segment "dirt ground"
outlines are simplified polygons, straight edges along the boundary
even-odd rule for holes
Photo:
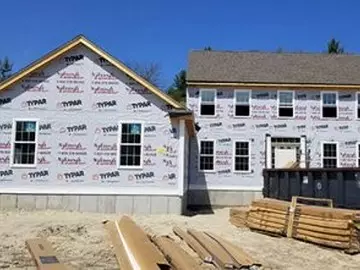
[[[0,216],[0,269],[35,269],[34,264],[25,245],[25,240],[36,237],[47,237],[57,251],[61,260],[71,269],[118,269],[117,262],[106,234],[103,228],[102,221],[108,219],[113,220],[120,217],[116,215],[96,214],[55,211],[1,211]],[[229,208],[215,210],[214,214],[201,214],[190,216],[167,215],[133,216],[135,221],[151,234],[168,234],[176,238],[171,231],[174,225],[184,228],[192,228],[214,232],[223,237],[234,242],[263,264],[265,269],[360,269],[360,255],[349,256],[340,251],[323,248],[318,246],[290,239],[273,237],[264,235],[244,229],[237,228],[228,222]]]

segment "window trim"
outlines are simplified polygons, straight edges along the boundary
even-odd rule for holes
[[[216,117],[217,98],[217,89],[200,89],[199,94],[199,116],[204,117],[212,118]],[[214,115],[202,115],[201,112],[202,99],[201,96],[202,92],[207,92],[205,91],[210,91],[214,92]]]
[[[235,89],[234,92],[234,101],[233,106],[234,104],[233,113],[233,117],[236,118],[251,118],[252,114],[251,106],[252,96],[252,90],[242,89]],[[238,92],[248,92],[249,94],[249,115],[247,116],[236,115],[236,107],[237,103],[236,98],[236,93],[240,93]]]
[[[198,164],[198,170],[199,172],[214,173],[216,172],[216,140],[214,139],[200,139],[199,142],[199,147]],[[200,169],[201,151],[201,142],[204,141],[209,141],[213,142],[213,151],[214,149],[213,157],[214,155],[213,164],[213,170],[202,170]]]
[[[321,119],[338,119],[339,117],[339,95],[338,91],[321,91],[320,105],[320,109]],[[336,96],[336,112],[337,116],[335,117],[324,117],[323,114],[323,95],[326,94],[335,94]]]
[[[13,168],[35,168],[37,167],[38,159],[37,161],[38,153],[38,146],[39,126],[39,119],[37,118],[13,118],[12,125],[11,143],[10,158],[10,167]],[[19,122],[31,122],[29,121],[37,123],[36,124],[35,139],[34,144],[35,142],[35,147],[34,164],[15,164],[14,161],[14,151],[16,131],[16,123]]]
[[[118,169],[129,170],[139,170],[143,169],[144,145],[144,121],[130,120],[122,120],[118,122],[118,130],[117,149],[117,167]],[[140,144],[141,148],[140,165],[138,166],[130,166],[120,165],[121,140],[122,128],[122,124],[141,124],[141,139]]]
[[[323,159],[324,161],[324,144],[336,144],[336,168],[339,168],[339,142],[333,141],[322,141],[321,144],[321,168],[324,168]]]
[[[360,153],[359,149],[360,143],[360,142],[357,142],[356,147],[357,147],[356,150],[357,155],[355,156],[357,156],[356,161],[356,166],[354,167],[360,167],[359,165]]]
[[[293,90],[277,90],[277,118],[284,119],[294,119],[295,117],[295,91]],[[280,93],[292,93],[292,102],[293,116],[280,116]]]
[[[360,100],[359,98],[360,92],[356,92],[355,95],[356,95],[355,98],[355,118],[356,120],[360,120],[360,117],[358,117],[358,108],[360,108],[360,105],[358,104]]]
[[[233,153],[232,158],[233,164],[232,169],[233,173],[248,173],[252,172],[251,163],[251,140],[244,139],[246,140],[234,140],[233,145]],[[249,169],[246,171],[240,171],[235,169],[236,167],[235,161],[236,155],[236,143],[239,142],[248,142],[249,148],[248,146],[249,152]]]

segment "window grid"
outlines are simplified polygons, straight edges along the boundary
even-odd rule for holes
[[[142,145],[142,124],[138,123],[121,123],[120,145],[119,147],[120,155],[120,159],[119,163],[120,167],[141,167]]]
[[[234,166],[234,170],[238,172],[246,172],[250,171],[250,143],[247,141],[236,141],[235,144]]]
[[[15,124],[13,150],[13,165],[36,165],[36,139],[37,121],[27,121],[15,120]]]
[[[325,118],[337,118],[337,93],[331,93],[323,92],[322,95],[322,117]]]
[[[199,163],[200,163],[199,167],[200,171],[213,171],[214,169],[214,141],[205,141],[205,140],[200,142],[200,158]]]
[[[335,143],[323,143],[323,151],[322,155],[323,163],[323,168],[336,168],[337,166],[337,144]]]
[[[200,93],[200,115],[203,116],[214,116],[215,114],[215,104],[216,94],[216,90],[201,90]]]
[[[250,116],[250,101],[251,93],[252,92],[248,91],[235,90],[235,116]]]
[[[279,91],[278,94],[278,116],[281,117],[293,117],[294,115],[294,92],[292,91]]]

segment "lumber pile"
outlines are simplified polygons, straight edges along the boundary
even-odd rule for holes
[[[298,199],[307,199],[309,198],[293,197],[292,203],[273,199],[264,199],[253,201],[248,211],[246,219],[246,226],[251,229],[273,234],[290,237],[305,241],[330,247],[342,249],[349,253],[360,253],[360,235],[358,225],[360,222],[360,212],[346,209],[332,208],[332,202],[328,203],[330,207],[316,206],[298,203]],[[318,201],[321,199],[313,199]]]
[[[237,227],[246,227],[246,221],[248,213],[248,209],[246,208],[232,208],[231,207],[229,215],[230,214],[229,222]]]
[[[195,251],[197,257],[192,256],[184,249],[180,246],[179,242],[168,236],[149,236],[132,220],[129,217],[125,216],[118,221],[105,221],[104,225],[110,237],[120,268],[120,269],[131,270],[139,269],[150,270],[156,269],[161,270],[166,269],[185,270],[192,269],[196,270],[204,269],[203,264],[210,264],[216,269],[258,269],[261,265],[248,255],[241,248],[226,240],[212,233],[190,229],[186,231],[174,226],[173,230],[174,234],[180,238],[180,241],[184,241],[189,247]]]

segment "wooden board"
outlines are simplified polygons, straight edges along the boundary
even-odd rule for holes
[[[350,221],[348,220],[329,219],[325,218],[317,217],[306,215],[302,215],[296,214],[295,217],[295,221],[299,223],[306,224],[323,227],[328,228],[344,229],[348,229],[350,226]]]
[[[297,228],[294,230],[294,234],[299,234],[307,236],[315,237],[321,239],[330,241],[345,242],[349,243],[350,241],[350,237],[348,236],[344,236],[332,235],[324,233],[315,232]]]
[[[214,262],[219,268],[223,269],[227,269],[240,268],[240,266],[223,247],[213,239],[203,232],[197,231],[192,229],[188,229],[188,233],[194,237],[212,256],[214,260]]]
[[[348,249],[349,247],[349,243],[345,242],[339,242],[326,240],[310,236],[306,235],[303,235],[299,233],[294,235],[294,238],[309,242],[319,244],[325,246],[343,249]]]
[[[165,256],[165,257],[173,267],[177,270],[190,270],[188,269],[200,270],[201,268],[200,266],[193,257],[192,257],[184,250],[170,238],[166,236],[158,236],[160,237],[156,237],[152,238],[152,240],[158,247]]]
[[[207,236],[208,235],[219,243],[223,248],[227,250],[227,251],[232,257],[232,258],[236,260],[241,267],[249,267],[254,265],[258,266],[262,265],[258,262],[257,262],[239,247],[238,247],[229,241],[220,237],[217,235],[210,232],[206,232]]]
[[[290,206],[289,213],[289,217],[287,227],[287,237],[290,238],[292,237],[293,225],[294,219],[296,208],[297,201],[297,197],[293,196],[292,199]]]
[[[275,209],[269,208],[264,207],[256,206],[251,205],[249,212],[262,212],[271,213],[275,213],[286,216],[289,214],[288,211],[284,211]]]
[[[277,216],[273,216],[268,214],[257,213],[253,212],[249,214],[248,218],[253,218],[259,220],[271,222],[279,224],[283,226],[286,226],[287,224],[287,219],[279,218]]]
[[[208,263],[212,263],[213,261],[212,255],[192,236],[178,227],[174,227],[173,230],[174,233],[180,238],[187,243],[188,246],[194,250],[203,261]]]
[[[239,228],[243,228],[247,227],[246,224],[246,219],[239,219],[234,217],[230,217],[229,220],[230,223],[235,226]]]
[[[249,228],[264,231],[269,232],[274,234],[283,235],[285,234],[285,230],[283,229],[275,228],[271,226],[262,224],[254,223],[250,221],[248,221],[247,224]]]
[[[276,223],[269,221],[261,219],[259,219],[249,216],[247,220],[247,223],[250,224],[255,224],[260,225],[267,226],[279,229],[285,230],[286,228],[287,227],[281,224],[277,223]]]
[[[64,264],[59,261],[58,256],[55,251],[47,240],[42,238],[38,238],[40,239],[32,239],[26,240],[26,245],[32,257],[36,264],[38,270],[63,270],[67,269]]]
[[[131,270],[133,269],[129,261],[123,244],[117,230],[116,225],[114,221],[106,221],[104,222],[103,222],[105,230],[106,230],[113,247],[116,256],[120,269],[125,270]]]
[[[306,231],[320,232],[326,234],[335,235],[346,236],[350,236],[351,234],[351,230],[349,229],[344,229],[328,228],[306,224],[299,222],[294,222],[293,227],[299,229],[308,230]]]

